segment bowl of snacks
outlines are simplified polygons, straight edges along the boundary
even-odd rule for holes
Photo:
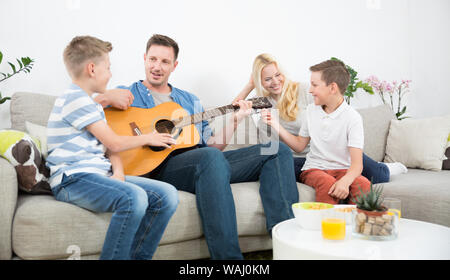
[[[321,230],[321,224],[322,216],[329,211],[334,207],[332,204],[316,202],[303,202],[299,203],[293,203],[292,207],[296,222],[304,229],[309,230]]]
[[[338,205],[334,205],[335,212],[336,211],[342,213],[344,213],[345,220],[347,225],[351,225],[352,223],[352,212],[355,208],[356,210],[356,205],[348,205],[340,204]]]

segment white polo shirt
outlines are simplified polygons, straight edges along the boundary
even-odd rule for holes
[[[302,124],[299,135],[311,138],[310,143],[310,150],[306,157],[306,161],[302,169],[305,170],[315,168],[323,170],[348,169],[351,164],[351,159],[348,147],[353,147],[363,149],[364,143],[364,135],[362,118],[358,112],[344,101],[334,112],[327,114],[320,105],[311,104],[307,106],[305,122]]]

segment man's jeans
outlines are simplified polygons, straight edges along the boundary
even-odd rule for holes
[[[178,197],[177,190],[171,185],[167,183],[140,177],[126,176],[124,182],[98,174],[90,173],[78,173],[68,176],[64,175],[61,184],[52,189],[54,195],[57,200],[67,202],[95,212],[113,212],[109,227],[106,235],[100,259],[151,259],[158,245],[169,220],[175,211],[178,204]]]
[[[276,142],[263,145],[257,145],[232,151],[222,152],[215,148],[207,147],[190,150],[172,157],[160,169],[155,178],[169,183],[175,186],[180,190],[196,194],[197,207],[202,221],[203,230],[211,258],[216,259],[242,259],[242,255],[239,247],[235,207],[231,190],[230,183],[254,181],[260,181],[260,194],[266,218],[266,226],[269,233],[276,224],[282,221],[293,218],[291,207],[292,203],[298,202],[298,191],[294,175],[293,158],[290,150],[285,144]],[[275,153],[267,155],[263,151],[270,145],[275,148]]]

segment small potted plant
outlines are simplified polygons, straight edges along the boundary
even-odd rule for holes
[[[368,192],[364,193],[360,187],[360,195],[355,198],[352,196],[352,200],[356,205],[356,211],[353,212],[353,234],[358,237],[373,240],[391,240],[396,238],[398,233],[398,217],[395,213],[389,212],[387,208],[383,204],[383,199],[382,195],[383,189],[383,185],[373,186],[372,181]]]

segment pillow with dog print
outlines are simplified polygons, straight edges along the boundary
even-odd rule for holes
[[[19,189],[31,194],[51,194],[50,186],[48,182],[49,172],[45,165],[45,161],[39,150],[40,143],[27,134],[23,132],[15,130],[0,130],[0,155],[8,160],[15,168],[17,175]]]
[[[447,159],[443,161],[442,169],[445,170],[450,170],[450,133],[449,136],[447,140],[447,145],[445,153],[445,156]]]

